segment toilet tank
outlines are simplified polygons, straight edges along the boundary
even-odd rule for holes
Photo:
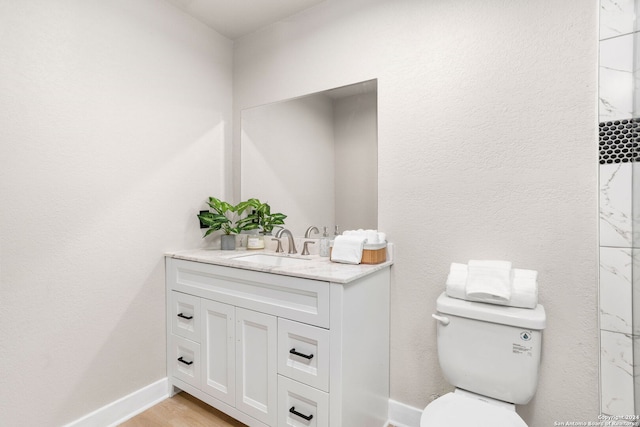
[[[444,318],[437,322],[437,342],[440,367],[447,381],[454,386],[479,394],[516,404],[527,404],[534,395],[537,387],[541,354],[541,334],[546,325],[546,316],[543,306],[539,305],[534,309],[527,309],[474,302],[448,297],[444,292],[437,300],[437,313]]]

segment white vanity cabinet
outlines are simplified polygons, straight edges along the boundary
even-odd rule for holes
[[[250,426],[359,427],[384,426],[387,420],[389,387],[389,267],[374,269],[346,283],[333,282],[326,276],[321,280],[265,272],[176,258],[168,256],[166,260],[167,302],[167,345],[168,377],[173,392],[183,390]]]

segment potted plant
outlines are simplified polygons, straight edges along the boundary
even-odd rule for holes
[[[252,198],[246,202],[254,211],[246,218],[250,218],[259,225],[259,226],[266,235],[270,234],[275,226],[284,225],[284,219],[288,216],[281,213],[271,213],[271,209],[269,204],[260,202],[258,199]]]
[[[259,225],[255,220],[249,216],[241,218],[241,216],[251,205],[247,200],[236,205],[231,204],[213,197],[209,197],[208,204],[213,212],[204,212],[197,215],[201,223],[209,227],[203,238],[214,232],[220,230],[224,231],[221,237],[221,249],[226,250],[235,250],[235,235],[244,230],[258,229]]]
[[[275,225],[283,225],[286,215],[279,213],[271,213],[271,209],[268,203],[262,203],[259,199],[252,198],[244,202],[250,207],[252,211],[247,217],[248,220],[257,225],[261,230],[261,232],[253,228],[253,233],[249,233],[247,241],[247,249],[264,249],[265,246],[264,235],[270,235]]]

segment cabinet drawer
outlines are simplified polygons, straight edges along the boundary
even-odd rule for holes
[[[171,329],[172,333],[195,342],[200,342],[200,314],[200,299],[196,297],[179,292],[173,291],[170,294],[170,314]]]
[[[321,281],[281,275],[176,259],[168,258],[166,262],[168,289],[252,310],[328,328],[329,324],[329,283]]]
[[[278,427],[288,426],[295,427],[329,427],[329,394],[280,375],[278,377]]]
[[[278,373],[327,392],[329,391],[329,330],[279,318],[278,323]]]
[[[187,383],[200,389],[201,379],[200,345],[186,339],[173,335],[170,336],[169,349],[168,354],[170,375]]]

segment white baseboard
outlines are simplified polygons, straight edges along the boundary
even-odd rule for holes
[[[167,378],[163,378],[113,402],[71,423],[64,427],[82,427],[105,426],[114,427],[118,425],[169,397],[169,387]]]
[[[166,377],[113,402],[75,421],[63,427],[84,427],[105,426],[114,427],[153,406],[169,397],[169,385]],[[393,400],[389,399],[388,415],[389,419],[388,423],[396,427],[419,427],[422,410]]]
[[[418,409],[391,399],[389,399],[389,408],[388,415],[390,424],[396,427],[420,427],[420,420],[422,413],[422,409]]]

